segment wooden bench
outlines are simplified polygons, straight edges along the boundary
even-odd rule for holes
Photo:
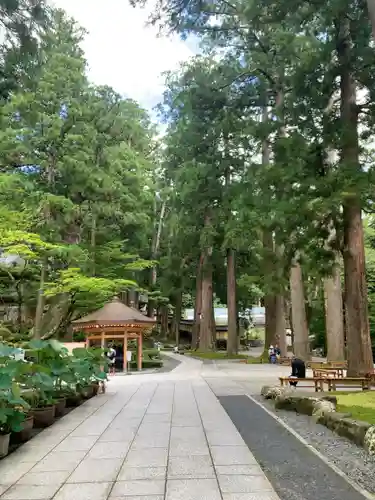
[[[313,377],[322,378],[328,378],[326,377],[335,378],[343,378],[344,374],[342,369],[332,368],[323,368],[321,369],[313,369]]]
[[[363,390],[369,390],[371,387],[371,379],[367,377],[342,377],[338,378],[327,378],[323,379],[323,384],[328,386],[328,392],[336,391],[337,387],[344,388],[348,388],[357,387]]]
[[[290,366],[291,362],[291,358],[287,357],[280,357],[278,360],[278,364],[283,365],[285,365]]]
[[[323,391],[323,384],[324,380],[323,378],[315,377],[297,378],[283,377],[279,377],[280,384],[282,387],[289,384],[289,382],[298,382],[298,385],[303,384],[304,384],[304,387],[314,387],[315,391],[316,392]]]
[[[347,369],[347,362],[319,362],[309,361],[305,364],[310,368],[317,368],[315,369],[324,368],[332,368]]]

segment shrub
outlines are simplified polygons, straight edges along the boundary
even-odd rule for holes
[[[158,349],[148,349],[143,351],[143,357],[145,360],[149,359],[151,360],[157,358],[155,359],[160,359],[160,351],[159,353]]]

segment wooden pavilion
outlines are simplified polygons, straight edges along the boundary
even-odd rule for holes
[[[144,315],[137,309],[127,306],[121,302],[119,298],[115,297],[112,301],[106,304],[101,308],[94,312],[72,322],[73,331],[83,331],[86,335],[86,344],[88,348],[91,342],[95,342],[99,341],[103,349],[108,341],[119,339],[123,340],[123,367],[125,372],[127,361],[127,345],[128,339],[136,339],[138,344],[138,355],[137,364],[138,370],[142,370],[142,336],[145,330],[149,329],[155,322],[155,320]]]

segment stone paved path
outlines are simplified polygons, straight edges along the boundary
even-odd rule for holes
[[[202,375],[208,375],[216,390],[220,391],[217,366],[208,367],[198,361],[186,359],[172,373],[113,378],[106,393],[90,400],[41,433],[0,463],[0,500],[11,500],[153,500],[278,500],[278,497],[237,430]],[[233,393],[234,387],[224,383],[223,391]]]

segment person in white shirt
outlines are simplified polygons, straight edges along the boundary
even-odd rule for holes
[[[109,349],[107,352],[107,357],[109,361],[109,372],[111,375],[115,375],[115,369],[116,355],[116,351],[113,346],[112,344],[109,348]]]

